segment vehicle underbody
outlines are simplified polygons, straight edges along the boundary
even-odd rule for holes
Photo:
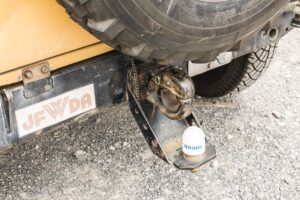
[[[51,130],[53,126],[70,118],[98,107],[109,106],[127,101],[131,111],[153,153],[177,168],[196,171],[200,167],[216,157],[216,148],[206,140],[206,152],[200,156],[193,158],[186,157],[182,151],[182,133],[190,126],[201,127],[193,112],[193,103],[195,95],[205,96],[200,94],[198,85],[195,77],[234,63],[240,58],[252,60],[250,53],[256,52],[257,59],[263,63],[270,62],[257,56],[259,51],[268,53],[267,58],[271,58],[277,42],[285,35],[295,27],[300,28],[300,13],[298,0],[287,3],[283,3],[284,7],[278,11],[268,21],[254,28],[240,31],[245,33],[233,46],[227,45],[228,38],[211,38],[200,45],[207,46],[211,45],[211,49],[198,51],[195,59],[191,59],[190,55],[179,61],[177,57],[158,60],[152,59],[148,60],[142,55],[131,54],[127,55],[117,51],[108,52],[67,66],[63,68],[52,71],[47,60],[27,66],[21,70],[21,82],[1,87],[0,104],[0,149],[6,149],[13,145],[32,138],[36,135]],[[77,97],[72,97],[71,91],[77,94]],[[32,105],[39,105],[38,109]],[[255,61],[252,65],[255,70]],[[263,49],[269,47],[268,51]],[[233,92],[229,89],[227,93]],[[126,49],[125,53],[129,54]],[[240,37],[236,35],[232,37]]]

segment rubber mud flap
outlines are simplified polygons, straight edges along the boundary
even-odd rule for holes
[[[250,34],[258,31],[268,24],[272,18],[282,10],[289,0],[177,0],[58,0],[67,10],[71,17],[98,38],[102,40],[116,49],[124,53],[146,61],[157,61],[163,64],[176,64],[191,60],[197,60],[203,62],[213,61],[219,53],[229,50]]]

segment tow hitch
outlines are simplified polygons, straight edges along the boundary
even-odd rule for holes
[[[194,85],[191,79],[184,70],[175,68],[170,66],[159,66],[155,67],[143,66],[136,66],[133,58],[131,61],[132,67],[128,75],[128,94],[130,109],[140,128],[149,146],[154,153],[162,159],[180,169],[191,170],[196,170],[201,166],[210,161],[216,157],[215,147],[206,141],[205,146],[205,152],[200,155],[196,156],[185,155],[182,150],[183,142],[183,134],[186,129],[192,126],[200,126],[192,111],[193,100],[195,93]]]
[[[56,125],[74,117],[94,109],[121,103],[128,93],[130,108],[145,138],[153,152],[161,158],[181,169],[195,170],[216,156],[215,147],[206,142],[204,135],[200,129],[199,139],[193,140],[202,143],[198,145],[187,145],[184,149],[185,155],[182,150],[184,138],[191,139],[183,133],[195,133],[199,124],[192,112],[193,98],[195,93],[194,84],[186,72],[188,68],[179,69],[169,66],[160,66],[155,64],[139,62],[136,67],[134,60],[116,51],[87,60],[88,61],[77,63],[63,69],[55,71],[50,74],[46,73],[41,77],[39,72],[43,72],[44,64],[31,66],[24,71],[25,76],[30,69],[31,82],[29,81],[0,89],[0,151],[9,148],[14,144],[33,139],[35,135],[47,132],[54,129]],[[201,155],[193,154],[201,151]]]

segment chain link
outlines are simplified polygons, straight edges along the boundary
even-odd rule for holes
[[[138,72],[136,66],[135,59],[132,57],[130,57],[131,66],[130,77],[130,83],[134,94],[138,102],[139,100],[140,102],[140,91],[139,87]]]

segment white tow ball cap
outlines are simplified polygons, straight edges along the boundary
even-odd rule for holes
[[[196,126],[190,126],[184,131],[183,136],[182,145],[183,143],[182,149],[184,154],[190,156],[199,156],[205,152],[205,135],[202,129]]]

